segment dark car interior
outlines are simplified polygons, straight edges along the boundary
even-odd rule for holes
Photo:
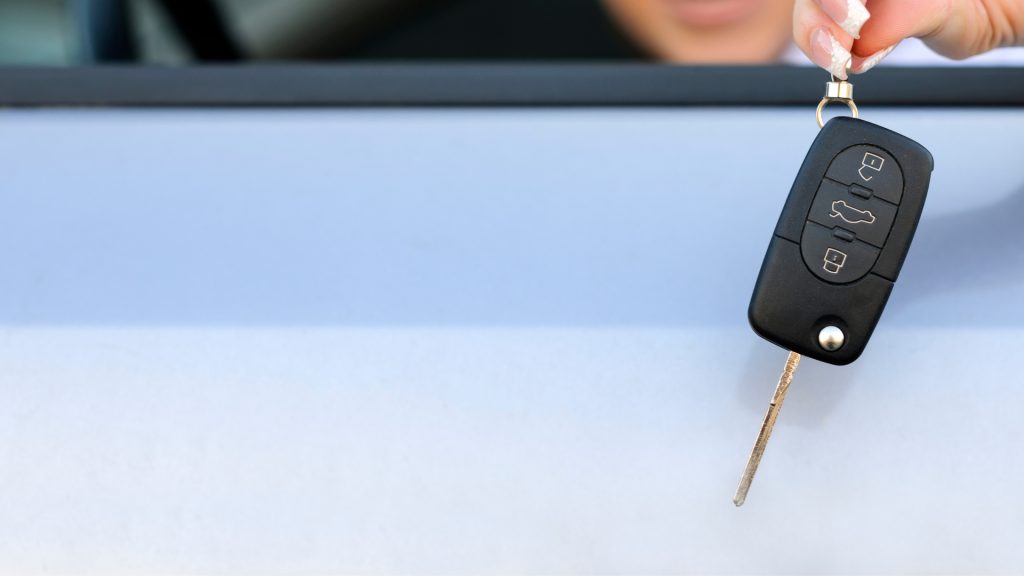
[[[147,57],[139,39],[145,32],[140,25],[140,12],[147,10],[161,20],[164,28],[187,48],[189,58],[197,62],[218,62],[248,60],[442,60],[636,60],[644,57],[610,20],[599,2],[588,0],[562,0],[555,2],[540,0],[380,0],[373,2],[320,2],[300,1],[290,4],[297,20],[280,24],[276,29],[264,28],[263,38],[247,39],[238,29],[246,11],[237,6],[233,9],[215,0],[133,2],[129,0],[74,0],[75,9],[89,62],[143,62]]]

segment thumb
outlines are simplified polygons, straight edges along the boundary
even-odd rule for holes
[[[864,66],[867,60],[883,55],[902,40],[909,37],[921,37],[932,50],[948,57],[962,59],[992,49],[998,45],[991,22],[980,2],[971,0],[867,0],[871,17],[862,28],[860,37],[853,45],[854,71],[859,72],[869,68]]]

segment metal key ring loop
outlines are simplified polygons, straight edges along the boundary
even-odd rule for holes
[[[842,98],[836,98],[824,97],[817,106],[816,113],[816,120],[819,128],[824,128],[824,123],[822,113],[826,105],[833,102],[845,103],[849,108],[852,114],[853,118],[859,118],[859,111],[857,106],[852,99]]]

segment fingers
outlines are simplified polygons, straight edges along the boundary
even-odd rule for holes
[[[909,37],[916,36],[925,36],[935,32],[942,22],[950,2],[946,0],[874,0],[870,2],[871,20],[864,26],[860,40],[853,51],[858,55],[867,56],[888,48]]]
[[[888,49],[907,37],[922,37],[932,49],[947,57],[962,58],[985,51],[995,46],[982,46],[978,36],[986,36],[990,28],[990,19],[977,12],[978,3],[953,0],[870,0],[869,4],[872,18],[863,28],[860,39],[853,50],[856,55],[866,56]]]
[[[796,0],[794,19],[795,42],[814,62],[839,77],[845,78],[845,71],[837,74],[837,61],[849,57],[852,73],[862,73],[872,68],[894,49],[899,42],[908,37],[920,37],[934,51],[951,58],[965,58],[1005,45],[1024,44],[1024,0]]]
[[[896,43],[873,53],[869,56],[865,57],[858,56],[854,54],[852,60],[851,72],[855,74],[861,74],[873,68],[887,56],[896,48]]]
[[[869,13],[862,0],[816,0],[816,4],[835,22],[848,34],[855,39],[860,38],[860,30],[870,17]]]
[[[794,16],[794,34],[797,45],[814,63],[828,71],[834,76],[841,79],[847,79],[847,68],[852,59],[851,51],[855,37],[829,14],[814,0],[796,0]],[[844,24],[848,17],[847,10],[843,10],[842,17]],[[848,25],[851,30],[857,31],[858,26]],[[844,3],[848,0],[837,0]]]
[[[900,37],[871,51],[863,52],[865,43],[870,47],[872,42],[886,41],[894,32],[886,26],[880,28],[883,33],[872,38],[869,34],[873,28],[880,29],[872,24],[875,19],[862,0],[797,0],[794,19],[794,29],[797,43],[814,62],[838,78],[846,79],[846,65],[854,73],[863,73],[876,65],[893,50]],[[890,12],[895,3],[885,0],[872,0],[871,5],[873,11],[878,4],[888,4]],[[841,66],[843,70],[837,70],[837,65]],[[806,41],[806,46],[800,42]]]
[[[942,54],[953,57],[964,57],[982,50],[976,48],[977,43],[968,38],[969,27],[962,23],[972,20],[965,7],[973,4],[955,0],[797,0],[794,25],[796,42],[815,63],[838,76],[830,67],[832,63],[821,56],[825,42],[818,28],[828,30],[851,54],[850,72],[861,73],[871,69],[890,53],[901,40],[912,36],[923,37],[932,48]],[[842,34],[836,32],[837,26]]]

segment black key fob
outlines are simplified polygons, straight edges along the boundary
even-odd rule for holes
[[[836,117],[824,126],[808,152],[788,197],[768,249],[753,294],[748,313],[751,326],[760,336],[786,349],[830,364],[845,365],[855,361],[862,353],[880,317],[903,264],[921,216],[933,166],[932,156],[923,146],[895,132],[856,118]]]

